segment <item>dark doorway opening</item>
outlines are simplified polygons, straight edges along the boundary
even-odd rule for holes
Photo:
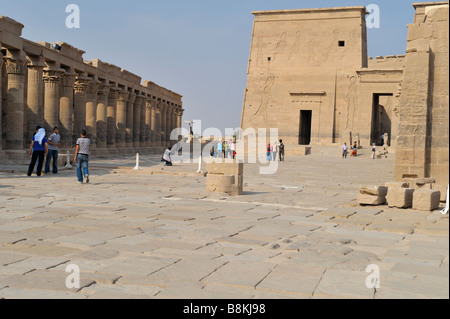
[[[299,137],[299,145],[309,145],[311,142],[311,131],[312,115],[312,111],[310,110],[301,110],[300,112],[300,116]]]
[[[389,105],[389,97],[393,97],[393,93],[384,93],[382,94],[373,94],[373,100],[371,128],[371,144],[374,143],[379,146],[383,146],[384,142],[383,137],[385,133],[388,133],[388,139],[387,144],[390,145],[391,135],[391,114]]]

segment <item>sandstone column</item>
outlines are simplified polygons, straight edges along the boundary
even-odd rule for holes
[[[62,70],[44,69],[43,80],[45,85],[44,98],[44,122],[43,126],[48,134],[49,133],[52,132],[54,127],[59,126],[59,118],[60,96],[60,86]]]
[[[166,134],[165,132],[166,138],[166,144],[170,144],[171,139],[170,135],[171,135],[172,128],[171,130],[172,118],[172,107],[168,104],[166,108],[167,108],[166,115]]]
[[[147,130],[146,129],[146,113],[147,115],[146,108],[146,97],[147,96],[144,95],[140,96],[140,119],[139,127],[140,131],[139,138],[139,146],[141,147],[145,147]]]
[[[97,148],[103,149],[107,148],[107,118],[108,98],[110,90],[110,85],[106,84],[100,84],[98,91],[97,114]]]
[[[7,86],[6,104],[4,108],[5,118],[5,126],[6,150],[19,150],[23,151],[24,147],[24,98],[25,77],[25,73],[27,70],[27,64],[25,59],[10,57],[5,57],[6,65],[6,69],[8,81]],[[29,144],[27,141],[25,144]]]
[[[182,127],[182,118],[184,111],[182,108],[180,108],[177,113],[177,127],[180,128]]]
[[[60,142],[63,148],[71,149],[73,144],[73,138],[74,134],[73,127],[73,121],[74,93],[75,73],[66,73],[62,75],[61,87],[60,100],[60,130],[61,140]]]
[[[80,136],[81,130],[86,128],[86,110],[87,92],[88,86],[91,80],[89,78],[81,76],[77,76],[74,86],[74,114],[73,137],[73,145]]]
[[[156,146],[156,106],[153,105],[150,100],[147,100],[147,107],[146,122],[149,123],[150,127],[150,136],[149,141],[146,146],[147,146],[151,147]]]
[[[131,90],[129,94],[127,102],[126,123],[126,147],[131,149],[134,145],[133,141],[134,133],[134,119],[136,104],[135,105],[136,97],[138,95]]]
[[[27,97],[27,118],[25,138],[25,145],[27,142],[31,142],[33,136],[37,125],[43,125],[43,70],[45,66],[41,59],[32,59],[32,63],[28,65]]]
[[[152,108],[153,110],[150,99],[146,99],[144,103],[145,109],[145,121],[144,125],[145,133],[144,143],[144,147],[151,147],[152,137]]]
[[[145,105],[144,105],[146,97],[143,95],[138,95],[136,99],[134,107],[133,128],[133,147],[142,147],[141,142],[144,137],[145,139],[145,136],[141,133],[145,134],[145,130],[143,131],[145,124]],[[142,119],[142,111],[144,111],[144,116]]]
[[[160,142],[161,142],[160,146],[166,147],[166,130],[167,112],[167,105],[163,104],[161,104],[160,108],[161,112],[160,129],[159,133],[160,135]]]
[[[118,93],[119,89],[115,87],[111,87],[108,97],[107,116],[107,148],[116,148],[116,130],[117,132],[116,125],[116,113]]]
[[[117,101],[116,116],[116,148],[125,148],[126,144],[126,121],[127,117],[126,115],[127,107],[127,101],[129,96],[129,92],[121,89],[118,93]]]
[[[91,141],[91,148],[97,148],[97,98],[99,86],[99,82],[94,79],[87,87],[86,102],[86,130],[89,137]]]
[[[162,145],[161,136],[161,128],[162,118],[161,107],[159,104],[155,106],[155,116],[155,133],[154,146],[159,147]]]

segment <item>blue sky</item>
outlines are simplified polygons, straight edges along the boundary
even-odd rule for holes
[[[86,60],[98,59],[118,66],[183,95],[184,120],[202,120],[202,129],[216,127],[222,130],[239,127],[244,91],[246,84],[246,73],[251,37],[253,17],[250,11],[353,6],[376,4],[380,7],[381,21],[380,29],[368,29],[368,44],[369,56],[404,54],[406,46],[407,25],[413,21],[414,11],[411,0],[379,1],[283,0],[272,1],[264,0],[174,0],[158,1],[131,0],[127,1],[71,0],[67,1],[55,0],[0,0],[0,15],[7,16],[24,24],[23,37],[30,40],[52,42],[63,41],[87,52],[83,55]],[[65,23],[68,14],[65,10],[68,4],[77,4],[80,9],[81,25],[79,29],[67,29]]]

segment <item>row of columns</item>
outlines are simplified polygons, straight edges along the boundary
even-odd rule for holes
[[[181,127],[182,109],[178,106],[170,105],[161,100],[153,99],[144,94],[131,88],[114,86],[83,75],[57,68],[50,67],[40,58],[0,56],[0,79],[1,75],[1,64],[5,62],[7,75],[6,102],[0,108],[5,117],[3,121],[6,145],[0,144],[0,149],[13,150],[23,150],[29,143],[37,125],[43,125],[48,133],[57,125],[60,129],[62,148],[72,148],[82,129],[86,129],[93,148],[128,148],[166,146],[170,141],[170,132],[177,127]],[[24,95],[25,91],[27,104],[25,106]],[[20,51],[17,55],[24,54]]]

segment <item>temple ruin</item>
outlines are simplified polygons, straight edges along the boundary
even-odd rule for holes
[[[170,134],[174,128],[181,127],[183,111],[182,96],[150,81],[145,81],[141,85],[141,78],[130,72],[97,59],[90,61],[83,60],[83,51],[63,42],[51,43],[30,41],[21,37],[23,25],[11,18],[0,16],[0,44],[1,48],[0,63],[0,131],[2,135],[0,142],[0,159],[24,160],[37,124],[42,126],[50,133],[55,125],[59,127],[62,140],[61,150],[72,150],[81,130],[85,128],[92,142],[91,149],[94,154],[112,154],[136,151],[155,151],[170,144]]]
[[[449,179],[449,18],[449,1],[414,3],[416,12],[412,24],[408,25],[407,49],[404,55],[369,58],[367,51],[367,37],[366,16],[368,12],[364,6],[352,7],[252,12],[255,18],[247,73],[248,77],[243,106],[241,124],[243,130],[263,128],[278,128],[279,136],[291,150],[302,145],[342,145],[345,141],[350,145],[355,141],[365,148],[374,143],[384,145],[382,138],[387,133],[390,152],[396,154],[394,175],[396,179],[431,177],[436,179],[438,187],[444,195]]]

